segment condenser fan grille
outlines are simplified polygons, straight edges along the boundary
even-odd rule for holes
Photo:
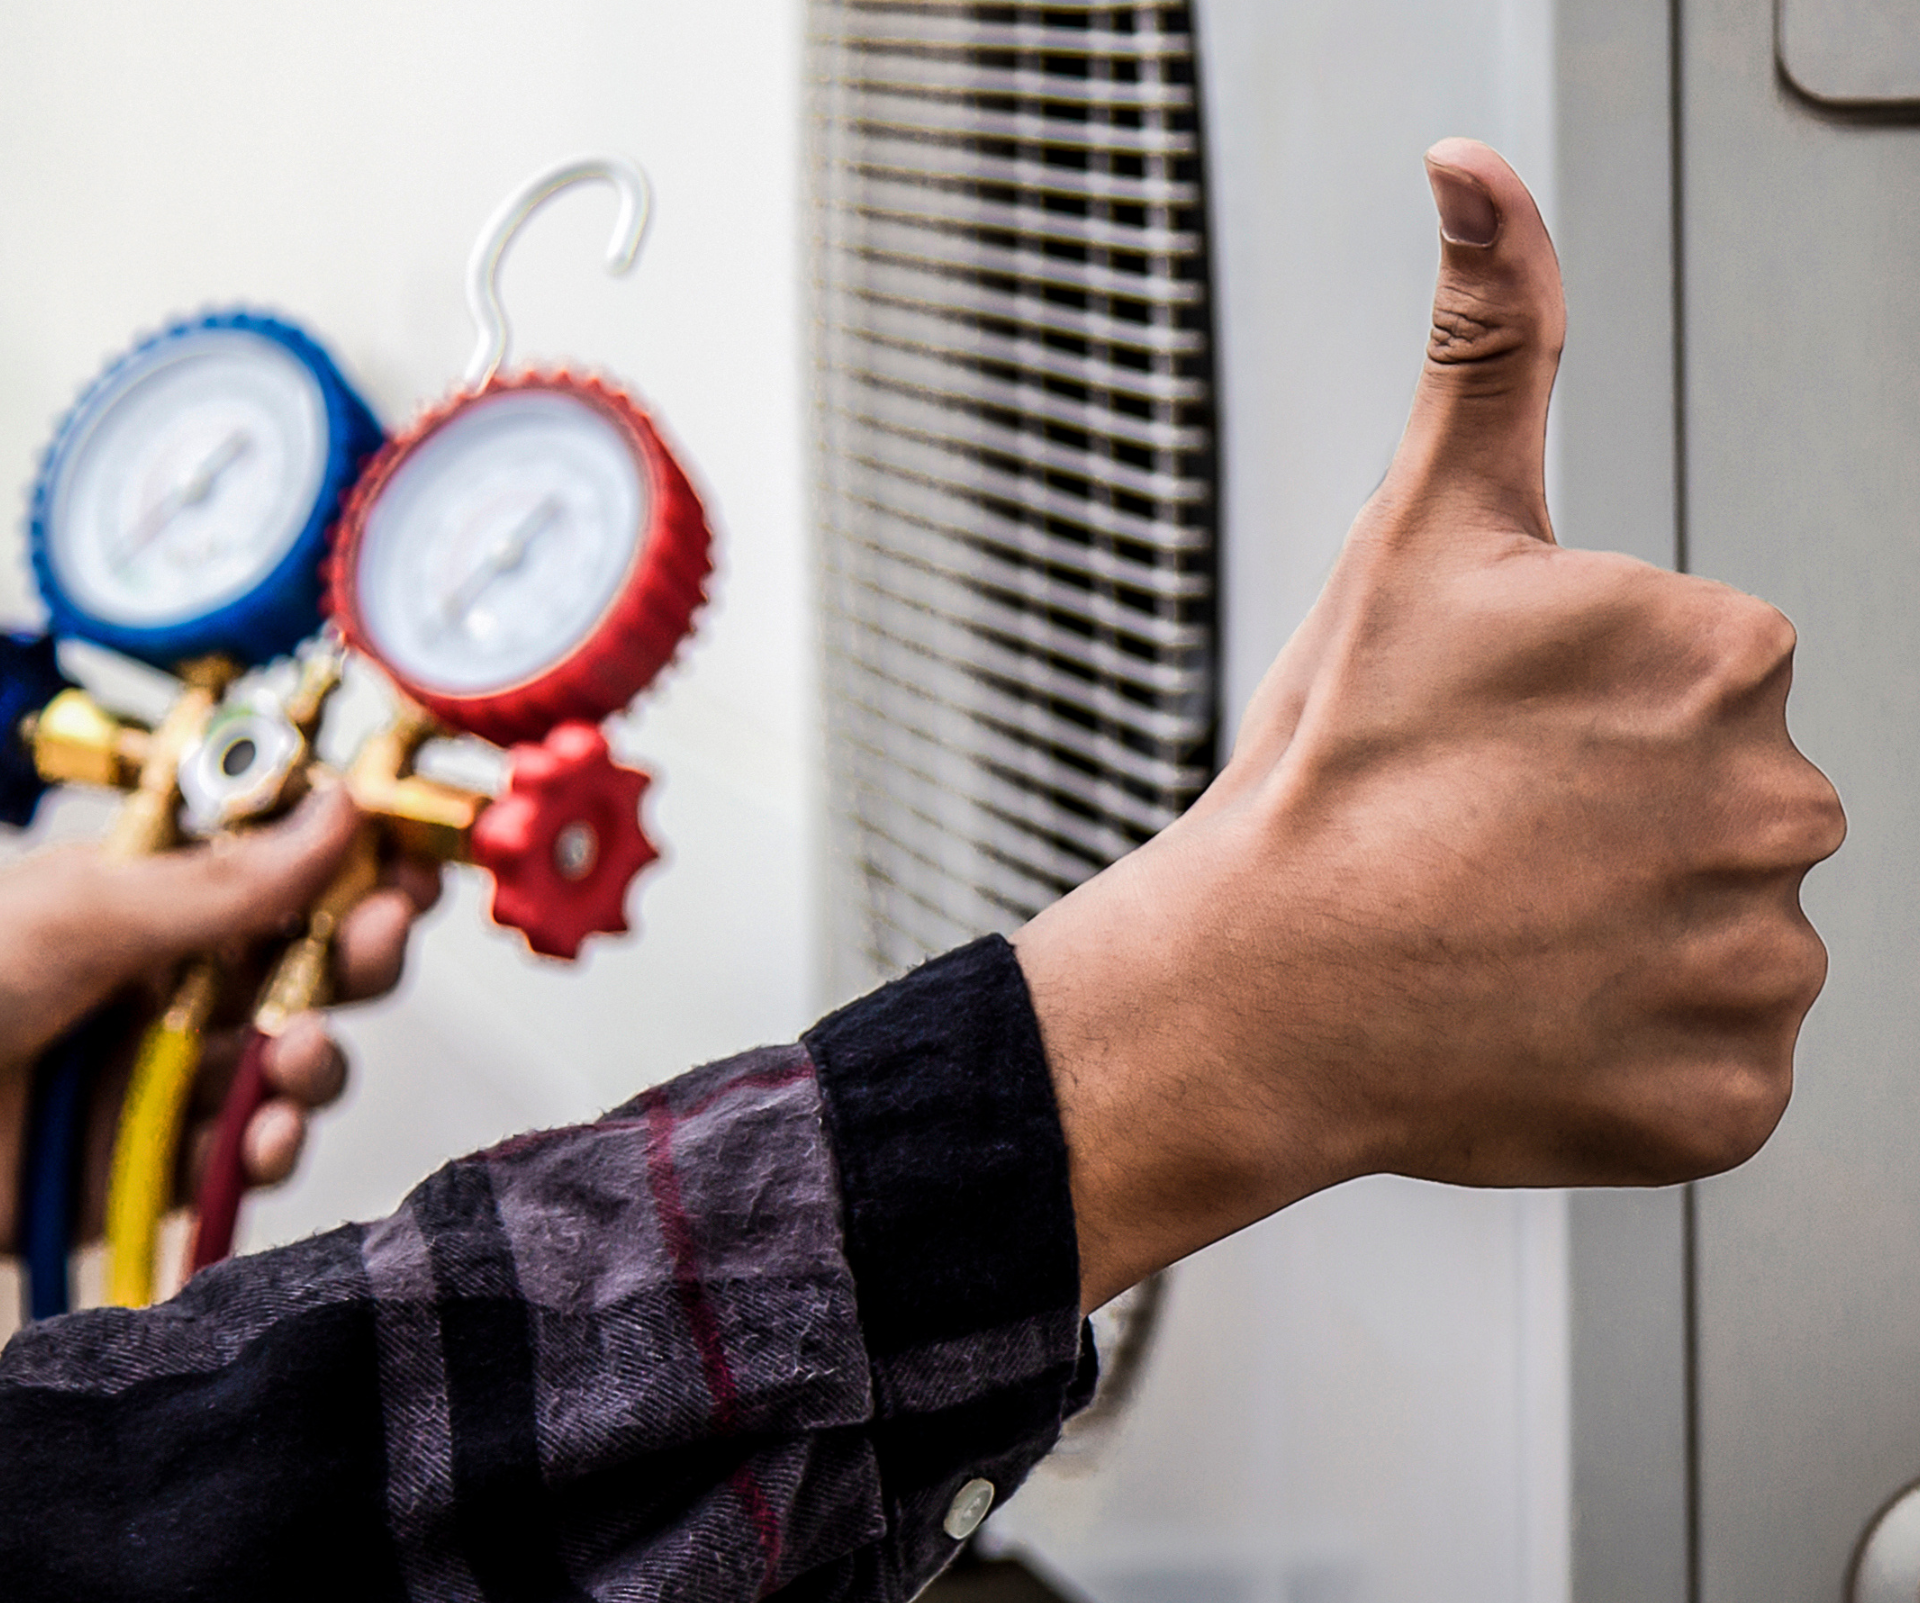
[[[1215,469],[1207,258],[1191,21],[1187,5],[966,5],[812,0],[817,496],[825,581],[836,983],[851,989],[988,930],[1010,928],[1176,817],[1211,776],[1215,742]]]

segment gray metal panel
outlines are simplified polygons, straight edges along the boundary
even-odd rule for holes
[[[1778,0],[1777,52],[1781,69],[1796,89],[1812,98],[1842,107],[1920,107],[1920,5],[1914,0]]]
[[[1684,1192],[1672,1190],[1577,1192],[1569,1197],[1569,1233],[1573,1526],[1571,1594],[1576,1603],[1685,1603],[1690,1596],[1687,1332]]]
[[[1804,901],[1831,950],[1831,979],[1802,1036],[1795,1101],[1770,1146],[1743,1170],[1700,1187],[1697,1224],[1700,1517],[1704,1603],[1835,1599],[1854,1543],[1881,1503],[1920,1471],[1920,793],[1920,139],[1917,129],[1851,124],[1821,115],[1778,82],[1769,9],[1755,0],[1686,0],[1684,37],[1685,215],[1690,535],[1695,567],[1779,603],[1801,630],[1791,721],[1802,747],[1832,775],[1848,807],[1852,835],[1838,859],[1811,875]]]
[[[1567,544],[1621,550],[1668,567],[1677,563],[1677,521],[1670,20],[1668,0],[1562,0],[1556,19],[1558,202],[1555,231],[1569,300],[1568,342],[1556,395],[1554,511],[1557,536]],[[1685,1211],[1682,1192],[1578,1192],[1569,1198],[1570,1362],[1573,1527],[1571,1592],[1576,1603],[1686,1603],[1690,1588],[1688,1356]]]
[[[1676,564],[1674,301],[1671,163],[1670,0],[1562,0],[1556,12],[1558,203],[1554,230],[1569,304],[1567,344],[1554,397],[1554,513],[1557,537],[1565,544],[1620,551],[1669,568]]]

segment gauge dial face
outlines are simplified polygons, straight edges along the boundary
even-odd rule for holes
[[[326,401],[313,372],[277,342],[240,329],[206,329],[158,344],[131,362],[89,404],[55,462],[47,529],[48,557],[73,604],[106,624],[146,628],[182,623],[213,611],[249,593],[275,570],[306,528],[325,479],[329,446]]]
[[[371,647],[402,680],[435,694],[478,695],[519,685],[564,660],[587,640],[618,594],[645,538],[651,503],[645,471],[630,437],[610,415],[576,395],[534,389],[489,395],[456,412],[401,460],[366,516],[354,574],[358,616]]]

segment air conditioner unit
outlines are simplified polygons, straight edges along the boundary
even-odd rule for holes
[[[1215,754],[1217,505],[1210,283],[1193,44],[1184,10],[818,6],[819,515],[829,612],[832,817],[838,857],[859,880],[858,895],[832,898],[842,922],[829,949],[846,984],[863,984],[987,930],[1011,928],[1179,815],[1210,777]]]

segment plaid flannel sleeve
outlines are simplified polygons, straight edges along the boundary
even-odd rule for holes
[[[977,1479],[1008,1496],[1092,1390],[1093,1356],[1078,1315],[1078,1270],[1064,1144],[1033,1014],[1011,948],[994,938],[949,954],[820,1023],[799,1046],[746,1053],[650,1091],[592,1125],[520,1137],[431,1175],[392,1216],[213,1268],[154,1310],[95,1310],[27,1329],[0,1354],[0,1595],[15,1602],[161,1599],[704,1600],[907,1600],[958,1546],[943,1527],[956,1498]]]

